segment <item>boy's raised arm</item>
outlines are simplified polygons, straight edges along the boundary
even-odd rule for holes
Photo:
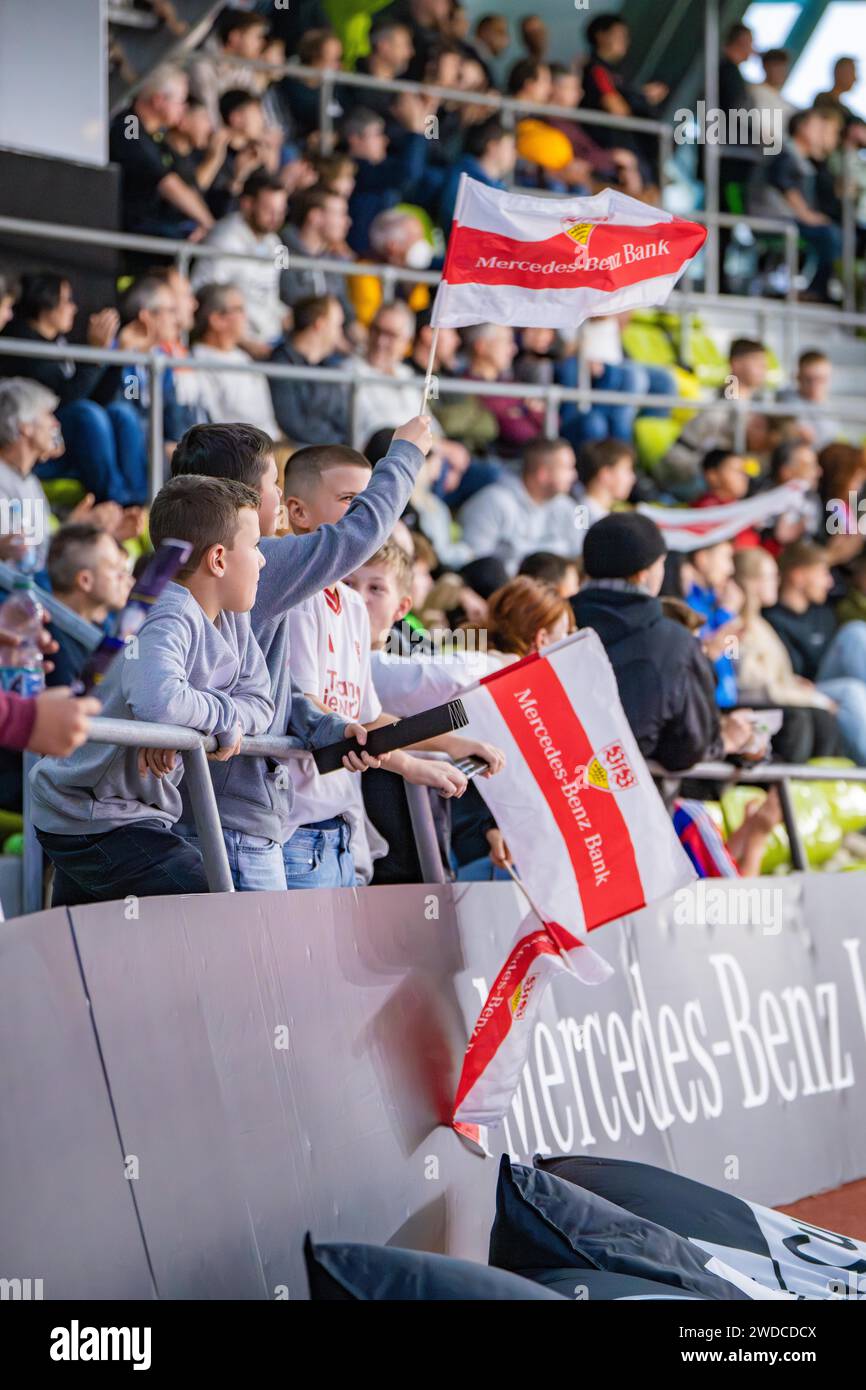
[[[264,539],[260,544],[267,561],[260,578],[256,604],[257,613],[277,615],[325,587],[341,579],[363,564],[382,546],[405,508],[420,467],[432,443],[428,417],[417,417],[396,431],[389,453],[375,467],[368,487],[354,499],[339,523],[321,526],[307,535]]]

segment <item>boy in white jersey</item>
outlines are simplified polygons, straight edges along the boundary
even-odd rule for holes
[[[393,722],[394,716],[383,712],[370,675],[370,626],[364,602],[341,582],[294,606],[289,615],[292,675],[302,691],[330,713],[370,728]],[[282,849],[289,888],[352,886],[357,882],[353,848],[367,877],[369,872],[361,793],[356,776],[344,770],[322,776],[295,762],[289,765],[295,788],[294,811],[297,827]],[[322,450],[299,450],[286,464],[285,496],[288,519],[294,534],[303,534],[339,520],[356,495],[366,488],[372,469],[364,456],[344,447],[323,457]],[[415,784],[433,787],[446,797],[463,795],[466,777],[450,764],[418,758],[402,749],[382,758],[383,765]],[[494,770],[502,762],[497,750],[451,734],[423,745],[456,757],[478,752]]]

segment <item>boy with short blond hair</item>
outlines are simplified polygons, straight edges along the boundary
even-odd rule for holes
[[[339,581],[296,605],[289,614],[293,675],[307,696],[327,709],[372,729],[394,722],[395,716],[382,710],[370,673],[370,624],[363,600]],[[291,771],[295,785],[294,827],[282,850],[288,887],[353,887],[359,869],[367,877],[373,872],[364,827],[363,802],[358,780],[341,771],[322,776],[294,765]],[[352,457],[345,455],[294,456],[287,465],[285,488],[286,511],[294,534],[305,534],[338,521],[352,501],[370,482],[370,466],[362,456]],[[387,770],[412,783],[432,787],[445,797],[463,795],[467,779],[453,764],[416,757],[407,749],[398,749],[380,760]],[[423,747],[455,757],[478,754],[496,766],[496,751],[455,735],[428,741]],[[412,561],[400,549],[398,563],[404,581],[411,583]]]
[[[264,560],[259,550],[258,495],[247,486],[231,480],[184,477],[170,480],[154,500],[150,515],[150,533],[155,546],[168,537],[190,542],[191,556],[151,609],[133,646],[116,659],[99,690],[106,717],[181,725],[216,737],[218,747],[212,758],[224,761],[236,754],[244,735],[264,732],[274,715],[268,673],[249,621]],[[164,894],[208,891],[201,854],[173,831],[181,810],[182,760],[175,752],[96,743],[84,745],[68,760],[45,758],[31,772],[33,818],[41,844],[55,867],[54,906]]]

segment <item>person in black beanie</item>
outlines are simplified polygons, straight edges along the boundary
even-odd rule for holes
[[[714,697],[714,674],[696,638],[682,625],[664,616],[658,595],[663,581],[666,546],[660,529],[649,517],[637,512],[613,512],[588,528],[582,554],[586,583],[570,601],[578,627],[591,627],[598,632],[614,669],[624,710],[642,753],[672,771],[681,771],[700,761],[719,758],[744,746],[751,733],[751,724],[737,713],[720,718]]]

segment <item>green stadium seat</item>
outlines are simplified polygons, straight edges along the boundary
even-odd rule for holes
[[[647,473],[652,474],[680,434],[683,427],[683,421],[671,417],[637,416],[634,425],[634,440],[639,464]]]
[[[839,779],[824,783],[809,784],[820,790],[824,797],[830,814],[843,833],[860,831],[866,828],[866,784],[847,781],[841,776]],[[811,759],[809,765],[830,768],[838,768],[841,772],[856,765],[849,759],[840,757]]]
[[[57,478],[43,481],[43,487],[53,512],[64,513],[71,511],[85,496],[85,489],[79,480],[72,478]]]
[[[741,785],[725,787],[720,798],[727,838],[742,825],[747,805],[754,800],[763,801],[766,797],[766,789]],[[773,830],[767,842],[761,865],[761,874],[771,874],[783,867],[790,868],[791,862],[790,846],[787,833],[784,826],[780,825]]]

